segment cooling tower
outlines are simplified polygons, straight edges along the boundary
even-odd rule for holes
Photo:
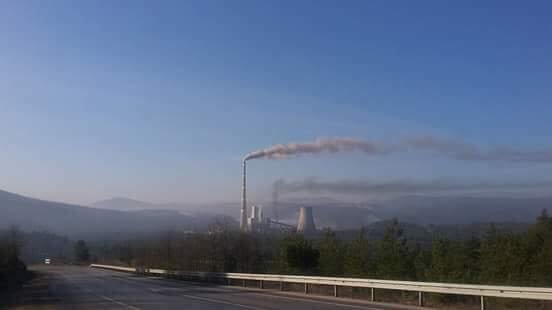
[[[313,218],[312,207],[301,207],[300,210],[299,218],[297,228],[297,232],[304,233],[302,234],[307,234],[314,233],[316,230],[314,220]]]

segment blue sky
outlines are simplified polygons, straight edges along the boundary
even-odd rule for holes
[[[0,5],[0,145],[0,188],[37,197],[85,204],[117,195],[152,201],[237,201],[239,197],[241,155],[274,144],[337,136],[390,140],[413,134],[429,134],[462,139],[482,145],[510,145],[522,148],[552,148],[552,112],[550,83],[552,70],[552,5],[546,1],[523,3],[516,1],[356,1],[115,1],[74,2],[70,1],[3,1]],[[378,158],[354,154],[340,154],[279,161],[254,161],[250,166],[251,200],[263,200],[272,182],[281,177],[292,180],[315,176],[328,180],[353,179],[427,179],[445,177],[484,179],[544,179],[552,172],[552,165],[468,163],[408,154]]]

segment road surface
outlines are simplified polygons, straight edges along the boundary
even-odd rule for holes
[[[126,273],[72,266],[43,266],[34,268],[40,275],[22,290],[16,305],[9,306],[13,309],[153,309],[183,309],[272,310],[287,309],[294,310],[315,309],[319,310],[342,309],[368,310],[411,309],[411,307],[376,304],[339,298],[306,296],[301,294],[226,286],[220,286],[173,280],[139,276]]]

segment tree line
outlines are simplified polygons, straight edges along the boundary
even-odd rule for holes
[[[6,231],[0,231],[0,292],[13,290],[19,288],[28,277],[27,268],[20,258],[21,236],[17,229],[14,228]]]
[[[91,245],[91,256],[93,260],[143,267],[155,267],[174,270],[225,272],[272,273],[359,277],[402,280],[511,285],[535,285],[552,286],[552,221],[545,209],[532,225],[522,233],[498,229],[492,224],[484,236],[473,236],[465,240],[453,239],[434,234],[430,242],[421,242],[409,238],[397,220],[390,221],[385,230],[383,237],[375,240],[362,228],[353,239],[345,240],[329,229],[316,238],[307,238],[298,234],[250,234],[234,231],[222,222],[212,225],[208,233],[187,233],[170,231],[145,239],[128,240],[123,242],[96,242]]]

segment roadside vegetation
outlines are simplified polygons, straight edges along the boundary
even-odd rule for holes
[[[341,233],[328,230],[310,239],[297,234],[244,234],[229,228],[224,222],[213,225],[208,233],[191,234],[169,231],[154,237],[114,242],[104,242],[91,245],[93,260],[104,263],[143,267],[154,267],[172,270],[292,274],[356,277],[416,281],[552,287],[552,219],[544,210],[536,221],[523,230],[514,230],[488,224],[484,234],[464,234],[462,238],[452,238],[449,233],[437,230],[428,238],[420,234],[413,236],[406,234],[402,224],[395,220],[388,221],[382,235],[375,238],[365,228],[346,238]],[[467,296],[449,296],[437,294],[426,294],[426,304],[438,308],[462,309],[479,308],[479,299]],[[545,302],[487,298],[487,304],[493,308],[506,309],[552,309],[552,304]],[[417,294],[396,291],[378,290],[377,297],[380,301],[417,304]],[[369,290],[344,288],[345,295],[360,298],[369,298]]]
[[[389,222],[382,237],[375,240],[363,229],[357,232],[355,237],[345,240],[330,230],[326,230],[319,236],[309,239],[297,234],[246,234],[228,229],[224,223],[218,223],[212,226],[209,233],[198,233],[192,234],[169,231],[148,239],[96,243],[92,246],[93,258],[99,261],[134,266],[196,271],[301,274],[328,276],[343,276],[403,280],[486,284],[542,286],[552,286],[552,218],[544,211],[527,230],[516,232],[500,229],[491,224],[484,235],[460,239],[454,239],[435,232],[430,241],[411,238],[405,234],[400,223],[395,220]]]
[[[75,245],[74,248],[74,257],[75,263],[80,264],[85,264],[89,263],[90,257],[88,246],[84,240],[78,240]]]
[[[17,229],[14,228],[7,231],[0,231],[0,293],[8,291],[12,291],[18,289],[29,277],[26,266],[20,259],[20,251],[22,242],[21,237]]]

